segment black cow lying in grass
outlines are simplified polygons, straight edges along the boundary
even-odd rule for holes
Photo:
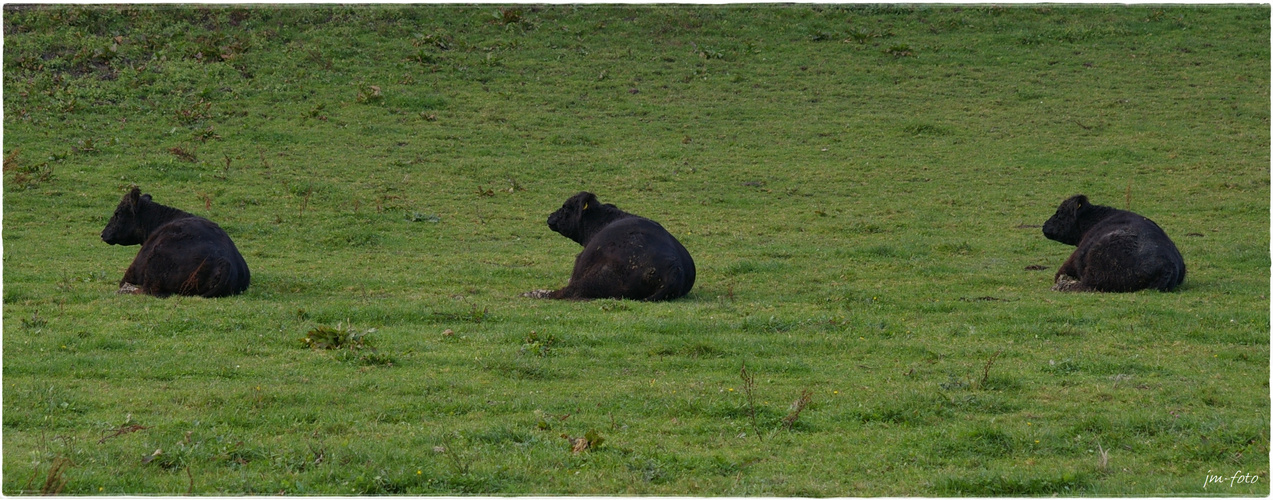
[[[216,297],[237,294],[247,289],[250,279],[248,267],[228,235],[216,224],[204,218],[153,202],[149,194],[143,195],[135,186],[121,201],[101,235],[102,241],[114,245],[143,245],[121,281],[119,293],[138,293],[164,297],[174,294]]]
[[[618,298],[648,301],[670,300],[686,295],[694,284],[696,273],[693,261],[686,249],[658,223],[620,210],[612,204],[601,204],[592,193],[582,192],[570,198],[547,221],[550,228],[584,246],[584,250],[577,256],[568,286],[555,291],[539,290],[527,293],[529,297],[578,300],[605,298]]]
[[[1054,291],[1070,291],[1129,292],[1148,288],[1169,291],[1180,285],[1185,278],[1185,266],[1181,255],[1174,244],[1160,227],[1149,219],[1134,213],[1104,206],[1092,205],[1084,195],[1077,195],[1064,201],[1043,227],[1043,233],[1049,239],[1078,247],[1056,273]]]

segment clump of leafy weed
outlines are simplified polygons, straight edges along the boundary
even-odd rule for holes
[[[306,337],[300,339],[303,345],[315,350],[319,349],[335,351],[335,359],[344,362],[351,362],[363,365],[391,366],[394,362],[391,356],[379,352],[371,342],[370,335],[376,332],[375,328],[364,330],[355,329],[347,322],[338,322],[337,326],[318,325],[307,333]]]
[[[412,45],[416,47],[431,46],[443,51],[450,50],[455,43],[454,39],[451,35],[443,33],[432,33],[428,34],[419,34],[411,41]]]
[[[516,179],[512,178],[508,178],[507,180],[511,186],[506,190],[510,193],[514,193],[518,191],[525,191],[525,189]]]
[[[72,151],[78,154],[93,154],[101,152],[101,150],[92,138],[87,138],[77,141],[77,146],[72,146]]]
[[[860,44],[864,44],[874,38],[880,37],[880,34],[871,30],[860,27],[854,27],[847,33],[848,39],[856,42]]]
[[[208,63],[228,61],[237,57],[248,49],[248,42],[219,33],[213,34],[196,37],[189,57],[197,61]]]
[[[374,328],[362,331],[356,329],[346,322],[339,322],[336,326],[319,325],[309,331],[301,341],[305,346],[315,349],[350,349],[355,350],[372,348],[368,336],[376,331]]]
[[[111,62],[118,54],[120,46],[118,40],[114,39],[107,43],[101,44],[94,47],[84,47],[72,57],[78,69],[87,74],[89,70],[108,71]]]
[[[895,58],[910,57],[915,55],[913,49],[907,44],[895,44],[886,49],[884,52],[895,57]]]
[[[183,125],[190,125],[205,120],[211,116],[210,110],[212,103],[201,98],[194,103],[188,106],[180,107],[175,111],[175,115],[178,122]]]
[[[492,23],[504,25],[506,26],[525,22],[526,20],[523,10],[520,8],[502,8],[494,12],[493,15]]]
[[[47,161],[29,166],[20,166],[15,168],[15,173],[13,177],[13,183],[22,189],[30,189],[36,187],[53,179],[53,168]]]
[[[359,82],[355,84],[356,88],[356,92],[355,101],[360,104],[374,104],[382,101],[384,97],[380,86],[367,84],[363,82]]]
[[[323,112],[326,107],[324,103],[318,103],[312,108],[308,111],[307,116],[310,118],[314,118],[318,119],[322,121],[327,121],[327,116]]]
[[[726,60],[726,55],[724,52],[708,46],[700,46],[696,44],[692,44],[695,54],[701,58],[706,60],[717,59]]]
[[[570,443],[572,454],[578,454],[588,450],[597,448],[606,440],[596,430],[590,429],[581,437],[572,437],[567,434],[561,434],[561,437],[565,439]]]
[[[23,318],[21,321],[23,327],[27,329],[32,329],[41,328],[47,325],[47,320],[41,317],[38,310],[35,311],[30,319]]]
[[[179,146],[176,146],[168,149],[168,152],[180,160],[192,163],[197,161],[197,157],[194,151],[189,151]]]
[[[215,128],[210,125],[208,127],[194,131],[193,134],[193,138],[198,139],[201,143],[205,143],[209,140],[222,140],[221,136],[215,132]],[[227,157],[227,164],[228,162],[228,155]]]
[[[556,337],[550,333],[545,334],[541,334],[533,329],[525,338],[522,346],[519,350],[519,353],[530,354],[541,357],[547,357],[552,351],[557,342]]]
[[[967,389],[971,386],[967,382],[953,374],[948,374],[948,378],[946,382],[939,383],[939,387],[944,390],[950,391]]]

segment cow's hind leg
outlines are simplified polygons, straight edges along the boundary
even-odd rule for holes
[[[647,279],[647,284],[654,286],[654,292],[649,296],[643,299],[645,301],[662,301],[675,299],[685,295],[685,272],[679,267],[675,267],[659,275],[656,270],[651,270]]]
[[[1149,287],[1164,292],[1169,292],[1175,289],[1184,280],[1177,276],[1176,267],[1167,261],[1159,265],[1154,276],[1150,281]]]
[[[1086,262],[1081,279],[1083,284],[1095,291],[1106,292],[1130,292],[1146,288],[1151,278],[1143,266],[1138,260],[1136,237],[1117,231],[1102,238],[1098,245],[1093,245],[1084,257]]]
[[[614,299],[640,299],[647,294],[632,295],[634,287],[623,277],[604,267],[582,276],[572,276],[568,285],[549,294],[548,298],[566,300],[588,300],[609,298]]]
[[[244,291],[239,288],[240,284],[236,278],[236,270],[233,262],[223,258],[218,257],[207,259],[191,274],[191,279],[198,280],[194,285],[195,294],[208,298],[221,297],[233,295]]]

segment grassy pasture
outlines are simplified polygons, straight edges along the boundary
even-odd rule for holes
[[[592,494],[844,496],[1263,495],[1269,494],[1269,7],[858,6],[6,7],[4,14],[3,490],[4,494]],[[537,301],[518,294],[565,284],[578,245],[547,230],[545,217],[579,189],[660,222],[691,251],[700,273],[691,295],[671,303]],[[117,296],[113,290],[137,249],[106,246],[97,234],[132,183],[161,202],[208,217],[228,230],[254,272],[251,289],[219,300]],[[1064,197],[1082,192],[1101,204],[1140,211],[1166,229],[1187,259],[1187,281],[1177,293],[1060,294],[1049,291],[1052,275],[1073,248],[1043,239],[1039,227]],[[340,349],[313,349],[301,340],[324,333],[344,335]]]

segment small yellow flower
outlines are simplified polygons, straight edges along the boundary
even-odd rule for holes
[[[733,392],[734,390],[733,388],[729,388],[728,390],[729,392]]]
[[[417,470],[417,475],[421,475],[422,474],[422,470]]]

